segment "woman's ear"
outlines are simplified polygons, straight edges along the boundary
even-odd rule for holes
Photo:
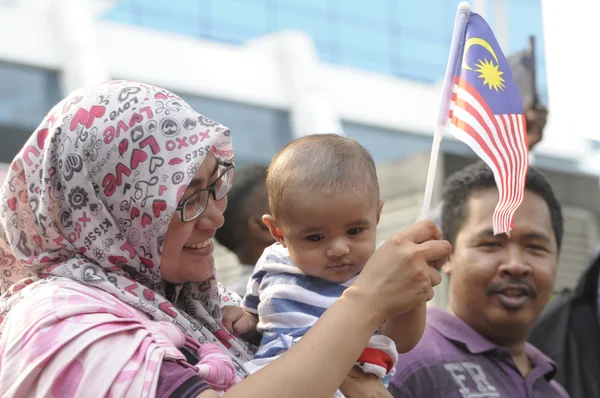
[[[281,229],[278,224],[275,218],[268,214],[262,215],[262,220],[269,230],[273,238],[277,241],[284,247],[286,247],[285,240],[282,233]]]
[[[263,221],[263,216],[256,214],[248,218],[247,224],[247,228],[250,236],[264,244],[269,244],[273,242],[273,238],[267,225]]]

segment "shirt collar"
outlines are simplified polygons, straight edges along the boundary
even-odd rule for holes
[[[498,349],[499,347],[487,340],[473,329],[461,319],[445,311],[435,308],[429,307],[427,315],[427,324],[449,340],[461,344],[472,354],[478,354]]]
[[[546,379],[549,380],[553,379],[556,373],[556,365],[554,361],[553,361],[534,346],[529,343],[526,343],[525,348],[525,352],[531,363],[533,369],[543,369],[543,372]]]

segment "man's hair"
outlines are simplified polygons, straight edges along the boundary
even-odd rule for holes
[[[254,207],[260,206],[259,200],[265,202],[265,208],[267,199],[265,184],[267,167],[262,165],[252,165],[235,171],[233,185],[228,194],[228,205],[224,213],[224,225],[216,231],[215,237],[218,242],[230,250],[235,252],[243,241],[245,236],[248,234],[247,225],[248,218],[253,215],[254,208],[250,205],[255,195],[257,200]],[[261,192],[263,194],[258,197]]]
[[[443,195],[444,200],[442,212],[442,229],[444,237],[453,245],[461,228],[468,217],[468,200],[473,193],[489,188],[496,188],[496,183],[492,171],[482,160],[466,167],[450,176],[446,182]],[[529,167],[525,185],[525,189],[542,196],[549,208],[553,230],[559,252],[561,246],[563,234],[563,219],[560,202],[555,197],[553,189],[543,174],[533,167]]]
[[[371,192],[379,199],[379,188],[374,160],[369,152],[355,140],[334,134],[319,134],[306,136],[292,141],[282,148],[274,157],[268,169],[266,181],[270,208],[272,215],[277,218],[284,203],[288,206],[294,206],[289,200],[311,200],[311,196],[314,192],[329,193],[339,193],[349,189],[358,193]]]

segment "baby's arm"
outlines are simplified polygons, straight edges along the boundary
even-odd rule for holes
[[[260,334],[257,330],[258,316],[243,310],[242,308],[233,306],[227,306],[222,309],[223,323],[224,327],[231,333],[238,336],[243,336],[245,340],[253,344],[258,345],[262,336]]]
[[[386,320],[380,328],[380,333],[390,338],[395,342],[398,353],[405,353],[413,349],[419,342],[424,332],[426,316],[426,302],[423,303],[407,312],[392,318]]]

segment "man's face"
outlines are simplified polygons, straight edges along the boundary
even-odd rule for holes
[[[458,233],[450,261],[444,266],[444,270],[450,277],[450,310],[485,337],[498,345],[509,344],[516,340],[524,340],[549,299],[554,285],[558,255],[557,244],[553,230],[549,208],[543,198],[532,192],[526,190],[523,202],[515,214],[514,221],[515,228],[509,238],[504,234],[494,236],[492,230],[492,216],[498,201],[498,192],[496,187],[474,192],[467,201],[467,218]]]

